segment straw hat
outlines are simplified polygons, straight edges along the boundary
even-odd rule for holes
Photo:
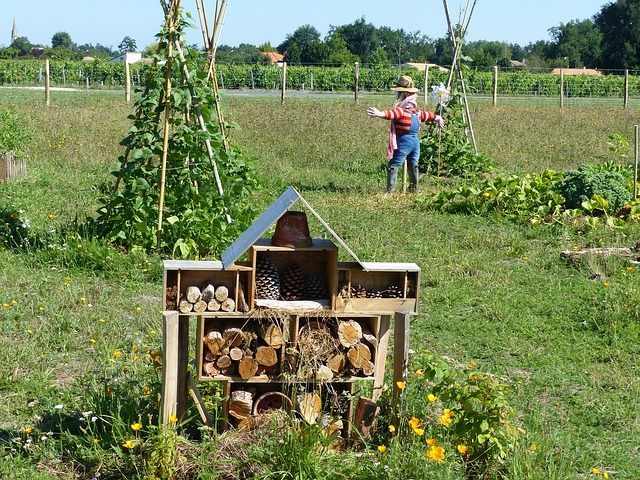
[[[390,89],[396,91],[409,92],[414,93],[419,91],[419,89],[414,87],[413,81],[411,77],[407,76],[400,76],[397,81],[395,86]]]

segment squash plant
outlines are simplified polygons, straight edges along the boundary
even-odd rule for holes
[[[160,252],[182,258],[217,256],[250,225],[254,216],[250,200],[258,184],[252,160],[239,149],[232,146],[225,148],[216,110],[217,96],[207,81],[206,74],[197,64],[195,52],[187,50],[185,61],[190,77],[172,85],[168,99],[164,79],[167,68],[174,68],[171,74],[182,71],[177,54],[170,62],[163,54],[156,55],[156,65],[147,78],[142,96],[136,103],[136,114],[131,116],[133,124],[128,135],[121,143],[128,151],[120,157],[121,169],[112,173],[118,178],[118,187],[99,210],[98,227],[105,237],[121,247],[149,251],[159,247]],[[158,218],[162,175],[161,160],[163,156],[163,124],[168,103],[170,135],[168,142],[161,242],[157,243]],[[206,138],[210,142],[224,192],[219,194],[211,162],[206,147]],[[197,99],[206,131],[199,126],[193,98]],[[168,52],[167,39],[162,32],[159,51]]]

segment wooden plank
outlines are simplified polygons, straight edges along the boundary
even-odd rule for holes
[[[161,423],[169,426],[171,414],[177,415],[178,409],[178,386],[179,382],[178,378],[179,374],[179,316],[177,311],[165,311],[163,314],[163,355],[162,384],[161,409]]]
[[[393,388],[394,417],[393,422],[394,426],[398,427],[400,423],[400,414],[405,397],[404,390],[398,386],[398,382],[407,382],[409,339],[410,314],[407,310],[402,312],[396,312],[394,318],[394,357]]]
[[[384,376],[386,368],[386,359],[390,336],[390,315],[384,315],[380,317],[380,322],[378,336],[378,348],[375,363],[374,383],[373,384],[372,400],[375,401],[380,398],[384,384]]]
[[[192,376],[188,373],[188,380],[189,392],[193,399],[195,403],[197,409],[205,425],[209,427],[213,427],[213,422],[205,406],[204,402],[195,382]]]

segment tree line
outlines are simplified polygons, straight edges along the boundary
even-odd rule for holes
[[[558,67],[640,70],[640,0],[617,0],[607,3],[590,19],[574,20],[549,28],[550,40],[539,40],[524,46],[506,42],[485,40],[465,42],[462,50],[464,62],[471,67],[491,67],[495,65],[505,68],[516,66],[528,69],[544,69]],[[364,16],[350,24],[330,27],[328,34],[323,38],[318,30],[310,24],[300,26],[276,47],[267,42],[260,45],[242,44],[236,47],[220,45],[215,57],[219,64],[263,64],[269,61],[262,52],[277,52],[284,55],[284,60],[291,65],[343,65],[358,62],[364,65],[388,67],[413,62],[447,65],[451,62],[453,51],[448,35],[434,39],[420,33],[375,26],[367,22]],[[26,37],[19,37],[7,48],[0,48],[0,59],[8,59],[40,57],[64,60],[78,60],[88,56],[101,59],[136,49],[136,41],[126,36],[116,50],[100,45],[75,45],[67,32],[58,32],[53,36],[51,48],[31,45]],[[152,45],[145,48],[145,54],[150,55],[156,46]]]

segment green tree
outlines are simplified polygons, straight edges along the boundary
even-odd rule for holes
[[[588,19],[583,21],[575,20],[556,27],[552,27],[549,31],[553,38],[557,46],[557,54],[559,57],[566,58],[568,62],[568,66],[576,68],[583,67],[594,67],[600,62],[600,54],[601,34],[596,27],[592,20]]]
[[[14,40],[10,46],[10,48],[18,50],[18,55],[21,56],[28,55],[30,52],[33,46],[29,41],[27,37],[19,37]]]
[[[137,48],[136,41],[130,37],[126,35],[118,46],[118,49],[119,53],[134,52],[138,49]]]
[[[291,64],[302,63],[304,58],[308,53],[307,51],[310,44],[314,42],[321,42],[321,37],[319,31],[309,23],[296,29],[293,34],[287,35],[284,42],[277,47],[277,50],[284,53],[286,61]]]
[[[600,67],[608,68],[625,68],[636,69],[640,67],[640,0],[618,0],[604,5],[602,9],[594,18],[595,25],[602,35],[601,42],[602,51]]]
[[[256,64],[261,62],[263,56],[261,53],[260,49],[253,45],[249,44],[241,44],[237,47],[233,47],[226,45],[219,46],[216,51],[216,60],[222,64]]]
[[[402,29],[398,29],[394,30],[388,27],[382,27],[378,29],[378,35],[381,44],[388,56],[397,66],[410,60],[409,53],[410,40],[408,34]]]
[[[351,52],[347,47],[346,42],[340,34],[335,33],[328,37],[325,41],[327,55],[325,63],[342,65],[347,64],[352,64],[360,61],[359,57]]]
[[[385,49],[379,46],[372,54],[369,59],[369,63],[377,67],[391,67],[391,62],[389,58]]]
[[[70,36],[67,32],[58,32],[53,35],[51,42],[52,48],[56,48],[60,47],[69,49],[73,49],[75,46]]]
[[[353,23],[337,27],[331,26],[329,30],[329,35],[338,34],[344,38],[348,49],[354,54],[361,58],[363,62],[368,62],[370,56],[381,44],[379,38],[378,31],[374,25],[370,23],[366,23],[365,18],[363,17]]]

